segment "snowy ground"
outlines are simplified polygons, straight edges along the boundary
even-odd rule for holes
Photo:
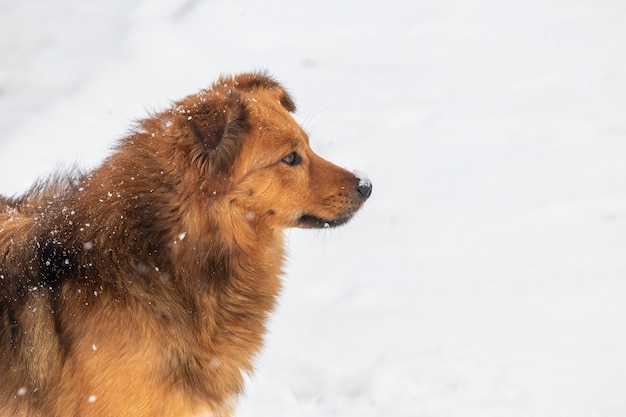
[[[475,417],[625,417],[626,405],[626,3],[617,0],[435,1],[319,1],[304,3],[277,0],[97,1],[31,0],[27,2],[0,0],[0,193],[15,194],[60,165],[94,166],[134,120],[210,83],[221,73],[267,68],[289,88],[299,105],[299,118],[311,133],[314,150],[339,164],[368,172],[374,183],[374,194],[360,216],[344,229],[323,232],[289,231],[291,250],[282,303],[273,320],[267,344],[237,416]]]

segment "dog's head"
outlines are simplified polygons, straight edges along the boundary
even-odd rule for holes
[[[259,74],[243,74],[238,76],[222,78],[209,89],[180,101],[161,123],[170,124],[183,133],[178,143],[190,167],[198,172],[199,187],[209,194],[215,194],[214,202],[221,204],[234,216],[272,228],[298,227],[311,228],[333,227],[347,222],[370,195],[372,187],[370,182],[319,157],[310,149],[308,136],[290,115],[295,109],[294,103],[283,87],[269,77]]]

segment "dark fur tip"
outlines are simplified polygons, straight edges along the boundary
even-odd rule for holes
[[[239,134],[247,128],[248,124],[248,110],[241,100],[239,94],[235,93],[231,93],[224,97],[216,97],[203,103],[195,108],[192,113],[186,116],[190,127],[197,140],[201,143],[208,149],[215,150],[222,144],[225,138],[233,133]]]

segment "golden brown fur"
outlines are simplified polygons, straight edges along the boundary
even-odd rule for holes
[[[315,155],[309,147],[306,134],[289,115],[296,107],[281,85],[261,74],[245,74],[221,79],[210,88],[174,104],[172,108],[142,122],[134,133],[120,142],[110,157],[92,173],[45,181],[20,198],[0,198],[0,417],[131,416],[228,416],[243,384],[241,374],[252,370],[252,359],[261,346],[267,315],[272,311],[280,286],[284,227],[331,227],[347,221],[369,196],[371,185]]]

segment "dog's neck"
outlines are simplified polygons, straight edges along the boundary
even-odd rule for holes
[[[207,186],[205,181],[182,191],[165,177],[160,182],[154,182],[153,176],[126,167],[132,165],[130,160],[126,166],[107,164],[75,184],[62,203],[64,207],[55,209],[59,229],[66,229],[66,245],[79,251],[93,253],[111,248],[132,248],[137,260],[116,259],[114,253],[107,254],[107,261],[144,263],[155,269],[168,272],[172,279],[181,281],[196,291],[212,283],[223,285],[242,286],[239,294],[245,294],[246,288],[260,294],[265,294],[258,277],[279,277],[283,261],[283,231],[269,228],[254,221],[242,221],[236,217],[246,216],[232,208],[219,193],[207,192],[207,189],[219,189],[219,185]],[[106,213],[93,208],[101,203],[110,208]],[[175,265],[185,265],[186,269],[175,269]],[[145,269],[140,265],[139,272]]]
[[[261,348],[268,314],[273,310],[280,288],[283,259],[283,234],[281,230],[260,229],[254,222],[234,221],[228,217],[241,214],[231,212],[228,207],[212,200],[198,186],[198,195],[185,195],[183,199],[165,179],[162,183],[148,184],[142,175],[112,171],[108,168],[95,171],[75,186],[66,205],[71,203],[57,222],[72,230],[67,235],[66,247],[74,247],[80,256],[73,262],[84,266],[93,263],[131,263],[138,274],[127,282],[102,283],[121,293],[142,293],[123,290],[128,285],[145,287],[144,291],[183,291],[189,316],[184,323],[193,327],[188,334],[193,334],[195,339],[183,344],[176,357],[189,357],[182,370],[172,369],[172,374],[182,378],[209,378],[214,370],[205,368],[219,357],[221,372],[229,372],[234,385],[226,390],[234,393],[242,387],[241,371],[251,372],[253,354]],[[240,353],[222,358],[213,350],[213,346],[241,346]],[[132,181],[137,191],[132,195],[119,195],[117,188],[132,193],[133,187],[115,187],[122,181]],[[125,253],[133,253],[134,259],[122,259],[108,248],[125,248]],[[92,208],[104,202],[112,209],[105,214]],[[199,397],[213,397],[217,394],[208,392],[196,392]],[[94,212],[101,213],[99,218],[91,217]],[[198,363],[197,369],[190,367],[189,363]]]

